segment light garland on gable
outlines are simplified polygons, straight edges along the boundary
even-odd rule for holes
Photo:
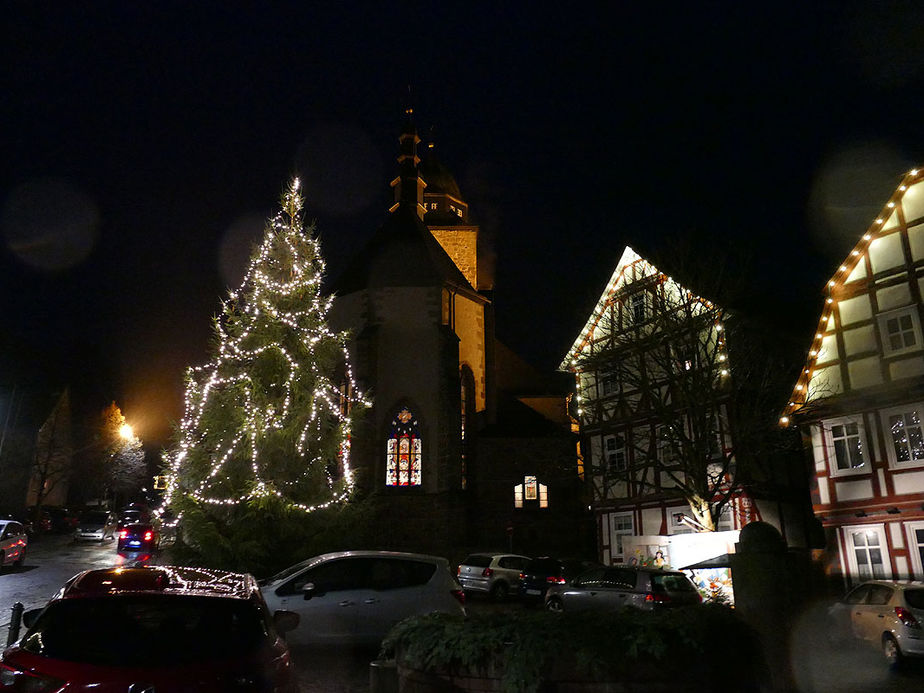
[[[808,352],[806,364],[778,421],[783,426],[791,425],[793,413],[808,403],[810,395],[810,384],[816,368],[818,358],[822,351],[822,341],[826,336],[836,333],[837,327],[833,321],[834,311],[844,286],[860,262],[864,262],[871,244],[882,235],[901,231],[902,226],[884,231],[883,227],[891,214],[898,214],[897,207],[910,186],[924,179],[919,169],[911,169],[903,178],[901,183],[887,202],[879,216],[874,219],[867,230],[848,255],[848,260],[838,268],[835,274],[826,284],[827,295],[816,333]]]
[[[222,303],[222,317],[216,320],[217,357],[205,365],[188,369],[183,418],[178,430],[178,442],[167,458],[165,508],[185,496],[203,505],[230,506],[276,497],[290,507],[308,513],[347,500],[355,484],[349,458],[352,409],[369,406],[354,382],[344,333],[334,333],[327,327],[327,314],[334,300],[320,293],[325,266],[317,240],[303,230],[299,181],[295,178],[283,197],[281,211],[268,223],[261,247],[254,253],[242,285]],[[335,384],[331,378],[335,364],[344,364],[345,385]]]

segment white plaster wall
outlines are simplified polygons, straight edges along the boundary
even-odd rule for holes
[[[846,355],[850,356],[866,352],[874,351],[878,351],[878,344],[873,326],[869,325],[861,327],[843,331],[844,344]]]
[[[919,471],[915,472],[902,472],[893,474],[893,483],[896,494],[906,495],[907,494],[919,494],[924,493],[924,471]]]
[[[636,529],[636,533],[641,535],[648,534],[654,535],[660,532],[662,520],[662,513],[660,508],[650,508],[648,509],[643,509],[641,515],[641,527]]]
[[[897,212],[891,211],[885,221],[880,227],[880,231],[885,231],[897,228],[898,224]]]
[[[888,523],[888,528],[894,549],[903,549],[905,545],[901,522]]]
[[[845,501],[869,499],[873,498],[873,493],[871,480],[866,479],[851,481],[841,481],[835,482],[835,486],[837,497],[839,501]]]
[[[924,216],[924,181],[911,185],[904,195],[901,202],[906,223],[912,222]]]
[[[820,364],[838,360],[839,356],[836,338],[836,335],[833,334],[823,337],[817,358],[816,363]]]
[[[874,239],[870,244],[869,251],[873,272],[878,273],[901,266],[904,266],[905,262],[901,244],[901,237],[899,233],[894,233]]]
[[[871,305],[867,295],[864,294],[853,298],[844,300],[839,302],[838,309],[842,325],[847,325],[872,318],[872,312]]]
[[[819,478],[818,481],[819,499],[821,504],[826,505],[830,503],[830,499],[829,482],[828,478]]]
[[[910,288],[908,284],[904,283],[882,289],[876,292],[878,308],[880,312],[908,305],[911,301]]]
[[[924,259],[924,224],[919,224],[909,228],[908,233],[909,241],[912,257],[915,260]]]
[[[825,470],[826,464],[824,454],[823,439],[823,432],[820,424],[815,424],[811,426],[811,436],[813,457],[816,471],[821,472]]]
[[[924,374],[924,358],[919,356],[906,359],[890,363],[889,368],[890,376],[892,380],[896,380],[915,377]]]
[[[851,389],[859,389],[874,386],[882,383],[883,381],[880,365],[880,361],[878,357],[863,358],[848,362],[848,373],[850,381]]]
[[[812,373],[808,388],[808,396],[810,399],[842,393],[844,389],[839,366],[830,366],[825,368],[819,368]]]
[[[863,261],[859,261],[854,267],[846,279],[846,283],[854,282],[866,278],[867,272],[866,263]]]

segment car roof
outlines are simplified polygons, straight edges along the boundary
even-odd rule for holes
[[[317,555],[290,566],[268,579],[268,581],[273,581],[283,574],[290,575],[302,568],[308,567],[327,560],[350,557],[387,557],[420,561],[448,565],[448,559],[439,556],[408,552],[369,550],[350,550],[346,551],[333,552]]]
[[[142,593],[223,597],[248,599],[258,590],[255,578],[249,574],[202,568],[178,566],[145,566],[140,567],[87,570],[70,579],[59,594],[63,599],[93,597],[125,593]]]
[[[519,554],[512,553],[508,552],[473,552],[468,554],[468,557],[477,556],[481,556],[494,558],[503,557],[512,557],[530,559],[530,557]]]

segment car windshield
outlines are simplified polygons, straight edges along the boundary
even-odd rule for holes
[[[106,666],[157,667],[205,660],[234,658],[255,651],[268,641],[269,630],[258,606],[249,601],[236,599],[155,594],[134,594],[90,598],[66,599],[54,602],[47,607],[22,641],[23,650],[51,658]]]
[[[919,609],[924,609],[924,589],[906,589],[904,592],[906,601],[912,608]]]

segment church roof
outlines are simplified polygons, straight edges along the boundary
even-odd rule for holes
[[[427,194],[447,194],[461,201],[462,199],[460,189],[454,177],[448,169],[438,160],[433,143],[429,143],[420,162],[419,169],[420,175],[427,184],[426,190]]]
[[[406,204],[400,204],[389,216],[363,249],[359,251],[333,286],[333,292],[340,296],[366,289],[389,287],[409,287],[446,286],[479,302],[485,302],[484,298],[473,288],[417,215],[415,210]]]

